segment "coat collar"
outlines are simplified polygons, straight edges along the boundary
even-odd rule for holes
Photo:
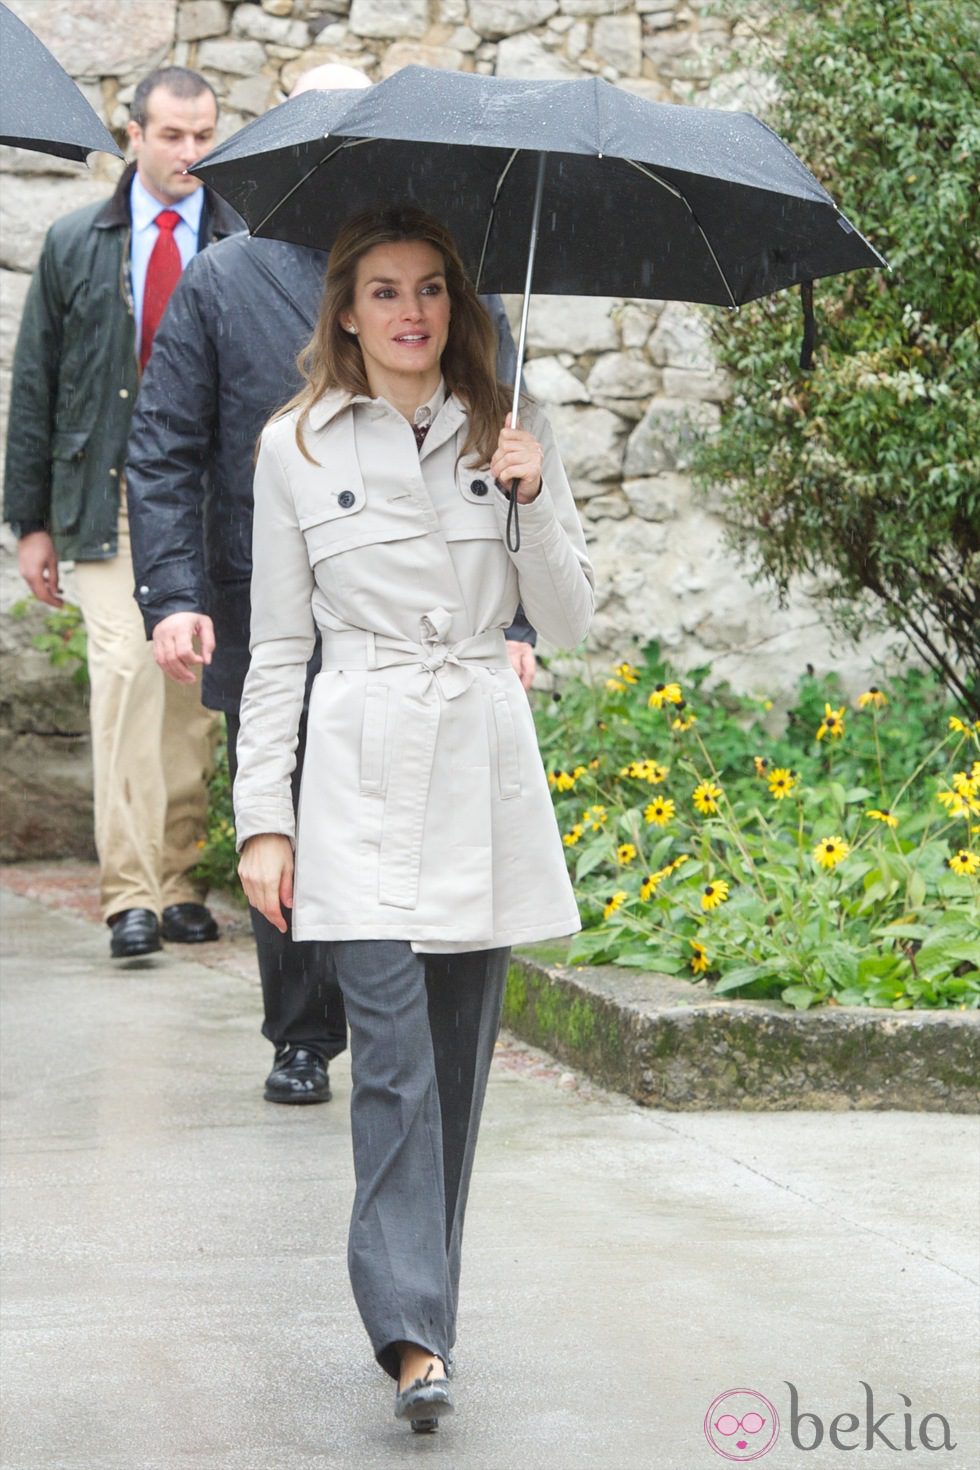
[[[353,395],[342,389],[330,389],[311,407],[308,417],[310,428],[315,431],[321,430],[334,420],[346,409],[356,403],[370,403],[374,401],[364,395]],[[434,439],[433,447],[451,437],[467,417],[465,406],[455,394],[449,394],[438,413],[425,443],[427,447],[430,439]]]
[[[241,231],[244,227],[244,221],[222,198],[206,187],[198,242],[201,248],[213,238],[221,238]],[[137,166],[133,161],[126,168],[120,178],[113,193],[94,221],[95,228],[104,230],[126,228],[130,227],[130,188]]]

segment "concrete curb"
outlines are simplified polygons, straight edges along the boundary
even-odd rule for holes
[[[890,1109],[968,1113],[980,1111],[980,1013],[961,1011],[893,1011],[880,1008],[832,1007],[802,1013],[773,1002],[716,998],[671,977],[614,968],[568,968],[518,951],[510,968],[503,1023],[521,1039],[542,1047],[606,1087],[626,1094],[640,1104],[677,1111],[715,1109],[767,1110]]]

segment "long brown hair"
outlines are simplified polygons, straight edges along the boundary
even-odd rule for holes
[[[450,305],[449,334],[440,365],[448,392],[457,394],[468,410],[469,432],[460,457],[474,456],[481,466],[488,464],[496,448],[499,432],[510,405],[508,390],[496,380],[496,333],[490,318],[466,274],[453,238],[439,221],[414,206],[404,205],[360,212],[343,225],[331,249],[325,288],[313,337],[296,359],[305,386],[273,417],[277,418],[299,407],[295,438],[303,456],[312,461],[302,434],[312,406],[329,390],[339,388],[353,395],[371,395],[359,340],[343,329],[339,318],[353,306],[358,261],[377,245],[419,240],[433,246],[442,256]]]

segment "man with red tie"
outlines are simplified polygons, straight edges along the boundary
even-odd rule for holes
[[[163,940],[186,944],[217,938],[217,927],[191,874],[205,829],[213,718],[200,704],[199,689],[167,681],[155,663],[132,595],[133,577],[123,472],[131,415],[156,331],[183,268],[200,248],[243,227],[238,215],[185,171],[214,145],[217,119],[217,97],[202,76],[178,66],[155,70],[136,87],[128,128],[134,159],[107,203],[87,206],[56,222],[48,232],[25,305],[14,362],[6,463],[4,516],[18,537],[19,569],[36,597],[53,608],[62,606],[58,560],[75,562],[75,586],[87,633],[94,782],[95,838],[99,857],[101,898],[113,957],[128,959],[157,951]]]

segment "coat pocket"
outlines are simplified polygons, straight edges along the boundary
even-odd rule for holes
[[[60,534],[71,534],[77,531],[81,517],[87,468],[87,447],[92,429],[55,431],[52,440],[51,500],[52,527]]]
[[[521,795],[521,786],[519,749],[514,718],[505,692],[497,687],[492,693],[490,704],[490,743],[491,763],[496,772],[496,784],[499,797],[504,801]]]
[[[386,783],[386,770],[385,757],[387,742],[389,691],[386,685],[375,684],[366,686],[361,737],[360,764],[360,789],[363,794],[383,795]]]

